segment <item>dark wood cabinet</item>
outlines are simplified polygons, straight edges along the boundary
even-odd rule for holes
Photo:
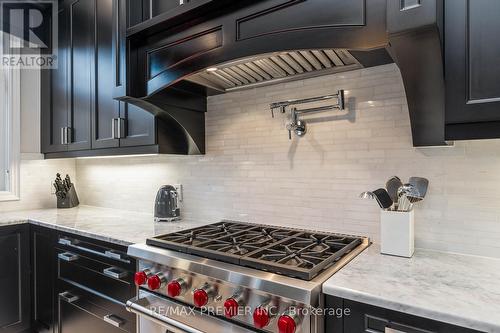
[[[390,331],[396,332],[419,333],[478,333],[480,332],[436,321],[410,315],[345,299],[330,296],[326,296],[326,308],[337,310],[337,314],[343,313],[337,316],[326,316],[326,332],[365,333],[384,333]]]
[[[91,121],[90,114],[94,108],[93,103],[94,99],[92,85],[95,79],[92,69],[94,61],[93,50],[94,21],[95,0],[68,0],[60,3],[59,9],[58,50],[58,69],[46,70],[42,71],[42,153],[48,153],[91,149]]]
[[[159,131],[164,130],[168,131],[168,125],[153,114],[144,110],[141,107],[114,99],[124,96],[126,91],[126,32],[128,27],[142,21],[142,2],[138,14],[137,1],[119,0],[66,0],[60,5],[59,20],[59,67],[55,70],[44,70],[42,77],[42,151],[47,158],[160,153],[165,150],[160,146],[162,136]]]
[[[47,153],[67,151],[68,147],[65,141],[65,132],[68,125],[69,89],[68,72],[69,60],[69,31],[68,27],[69,17],[68,12],[66,7],[60,5],[58,13],[58,66],[54,69],[43,69],[41,72],[41,137],[42,152]]]
[[[37,226],[31,226],[30,234],[31,250],[32,293],[32,331],[39,333],[45,333],[54,332],[55,326],[54,314],[55,298],[55,282],[56,276],[55,272],[54,251],[54,232],[49,229]]]
[[[447,0],[445,4],[445,40],[446,96],[446,133],[447,139],[475,139],[500,137],[500,79],[500,45],[497,40],[500,32],[500,2],[495,0],[481,0],[477,1],[461,0]]]
[[[94,64],[94,40],[95,28],[94,24],[95,0],[71,0],[67,3],[69,15],[69,88],[70,95],[69,116],[69,127],[67,135],[68,150],[82,150],[91,148],[91,120],[90,115],[94,107],[93,103],[94,95],[93,83],[95,79],[93,70]]]
[[[96,2],[96,49],[95,56],[96,66],[95,71],[96,75],[95,98],[95,108],[92,119],[93,134],[92,141],[92,149],[119,147],[119,140],[117,130],[119,114],[119,102],[113,99],[114,90],[113,89],[116,79],[115,71],[113,57],[115,51],[113,47],[115,39],[113,34],[115,33],[113,11],[118,9],[116,3],[120,0],[100,0]]]
[[[26,331],[30,326],[30,275],[29,238],[29,225],[23,223],[22,225],[6,226],[0,227],[0,267],[3,267],[0,271],[0,331],[12,333]]]
[[[165,14],[177,9],[180,6],[186,5],[190,0],[144,0],[144,15],[146,19],[149,19],[157,16],[161,14]]]
[[[136,329],[136,317],[125,309],[125,302],[134,297],[137,291],[133,278],[137,263],[134,259],[126,255],[126,247],[68,233],[56,231],[45,227],[26,224],[26,241],[22,248],[31,253],[31,279],[32,297],[30,302],[28,297],[26,303],[28,310],[31,302],[31,332],[41,333],[84,332],[106,333],[111,332],[125,332],[134,333]],[[0,235],[0,249],[9,253],[9,249],[14,247],[14,229],[7,234],[12,236],[5,243]],[[10,281],[9,293],[13,298],[18,291],[12,287],[14,281]],[[23,273],[29,281],[29,268],[30,262],[28,253],[27,268]],[[4,296],[7,291],[0,290],[1,301],[8,302]],[[14,319],[14,313],[4,312],[0,317],[8,315]],[[5,309],[3,303],[1,309]]]
[[[125,303],[136,295],[137,289],[133,280],[136,269],[136,261],[132,258],[127,256],[127,247],[116,245],[77,235],[59,232],[55,234],[56,242],[53,258],[56,274],[56,310],[58,333],[68,332],[72,333],[92,331],[96,333],[113,332],[127,332],[134,333],[136,329],[136,320],[134,315],[126,311]]]
[[[120,115],[123,120],[124,133],[120,141],[120,147],[127,147],[142,146],[153,145],[156,143],[156,131],[157,129],[155,116],[139,107],[132,104],[121,102],[120,105]]]

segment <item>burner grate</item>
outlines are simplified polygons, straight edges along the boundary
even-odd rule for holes
[[[224,221],[215,224],[155,237],[147,240],[147,244],[218,260],[306,280],[310,280],[362,243],[363,238],[329,233],[313,233],[300,230],[237,222]]]

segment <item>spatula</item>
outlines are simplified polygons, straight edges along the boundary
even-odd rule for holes
[[[393,202],[396,203],[398,200],[398,190],[403,184],[400,178],[396,176],[392,176],[386,183],[386,189]]]
[[[429,183],[429,180],[425,178],[421,177],[411,177],[409,180],[409,184],[413,185],[416,189],[418,192],[420,198],[425,198],[427,191]]]
[[[393,204],[393,201],[385,188],[381,188],[374,191],[373,192],[374,195],[381,208],[385,209],[389,209]]]

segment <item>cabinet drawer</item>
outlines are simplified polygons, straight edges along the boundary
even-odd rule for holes
[[[106,263],[91,259],[79,254],[57,249],[57,266],[58,278],[71,284],[79,286],[85,289],[112,299],[122,303],[126,302],[134,292],[135,286],[133,283],[133,272],[125,270],[123,268],[112,266]]]
[[[82,254],[88,257],[120,266],[126,267],[134,264],[134,260],[126,255],[126,249],[118,249],[120,246],[112,246],[106,243],[81,237],[75,237],[70,235],[62,234],[57,236],[58,247],[78,254]]]
[[[134,332],[135,320],[131,319],[129,315],[123,312],[124,308],[116,313],[116,309],[111,309],[102,306],[103,304],[96,305],[86,293],[73,290],[69,290],[59,293],[58,298],[59,320],[59,333],[73,333],[104,332],[110,333],[129,332]]]
[[[338,316],[326,316],[326,332],[363,333],[400,333],[398,332],[410,333],[480,333],[477,331],[468,329],[433,320],[374,306],[353,301],[330,296],[326,296],[326,308],[336,309],[349,310],[348,315]]]

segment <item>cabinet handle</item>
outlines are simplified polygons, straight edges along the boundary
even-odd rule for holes
[[[69,246],[73,245],[71,240],[67,238],[59,238],[58,243],[62,245],[66,245]]]
[[[115,315],[111,314],[103,317],[103,320],[108,323],[118,328],[122,327],[124,325],[125,321],[125,320]]]
[[[60,253],[58,254],[58,258],[62,260],[67,262],[71,262],[75,261],[79,259],[79,256],[75,254],[68,252],[64,252],[66,253]]]
[[[121,139],[125,137],[125,119],[123,118],[119,118],[117,119],[118,123],[118,138]]]
[[[112,138],[115,139],[119,139],[124,138],[125,128],[125,119],[123,118],[113,118],[112,121]]]
[[[117,119],[115,118],[112,119],[111,127],[112,135],[112,139],[117,139],[116,134],[116,124],[115,124]]]
[[[123,259],[121,254],[112,250],[106,250],[104,253],[108,258],[120,260],[125,260]]]
[[[72,303],[80,299],[79,298],[79,297],[75,295],[68,291],[66,291],[61,293],[60,292],[59,296],[61,299],[68,303]]]
[[[400,6],[400,10],[403,11],[405,11],[420,7],[422,6],[421,0],[401,0]]]
[[[110,267],[103,270],[103,274],[116,279],[121,279],[127,276],[128,273],[125,271],[117,267]]]
[[[70,127],[66,127],[66,144],[70,144],[72,141],[72,128]]]

